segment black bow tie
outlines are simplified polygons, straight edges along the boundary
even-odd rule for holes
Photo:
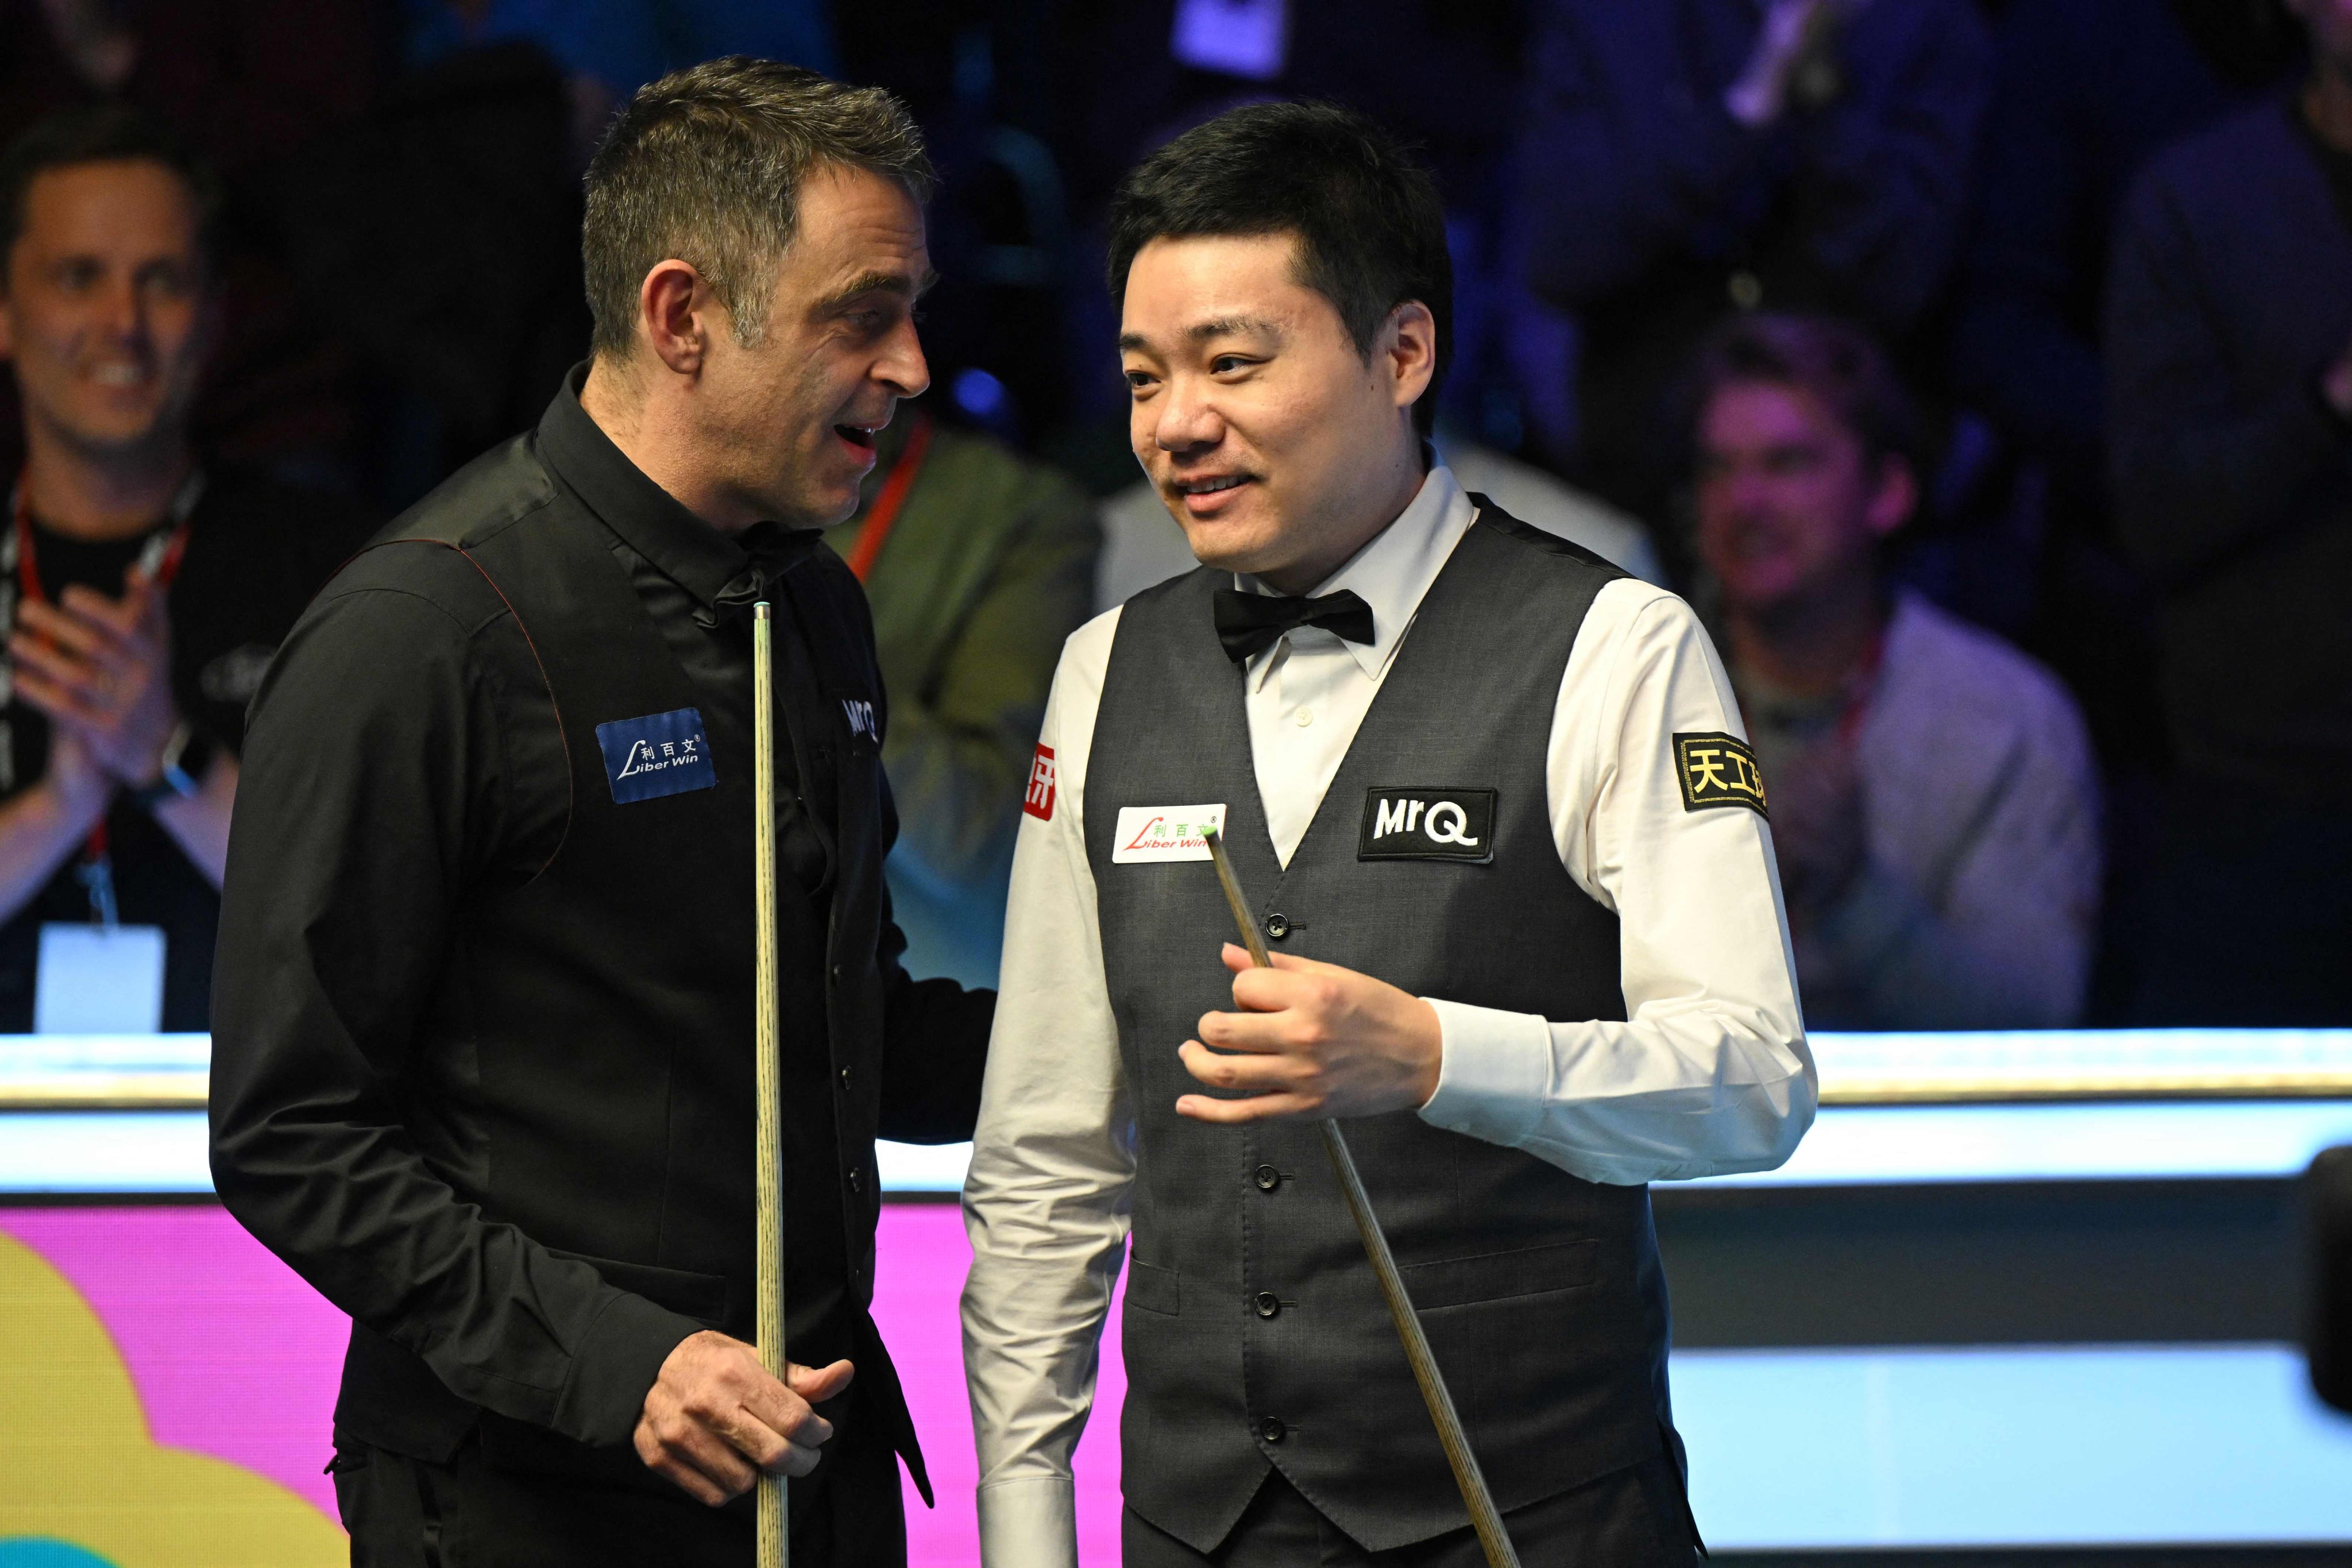
[[[1278,597],[1224,588],[1216,590],[1213,598],[1214,619],[1223,647],[1236,664],[1244,662],[1300,626],[1320,626],[1349,641],[1370,645],[1375,636],[1374,619],[1369,605],[1354,592],[1345,591],[1313,598]]]

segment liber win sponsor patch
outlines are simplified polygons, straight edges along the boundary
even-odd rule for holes
[[[1769,819],[1764,784],[1751,749],[1736,736],[1723,732],[1677,732],[1673,737],[1678,779],[1686,812],[1721,807],[1744,807]]]
[[[703,721],[698,709],[691,708],[599,724],[595,731],[614,803],[626,804],[715,786],[716,777]]]
[[[1222,833],[1227,807],[1223,804],[1198,804],[1188,805],[1122,807],[1117,821],[1111,858],[1114,864],[1149,863],[1213,859],[1206,835],[1211,828]]]
[[[1491,788],[1402,786],[1368,789],[1360,834],[1359,860],[1459,860],[1479,864],[1492,861],[1497,794]]]

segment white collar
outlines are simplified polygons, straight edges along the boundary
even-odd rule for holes
[[[1391,522],[1307,596],[1318,596],[1345,590],[1356,593],[1371,608],[1375,636],[1369,645],[1340,640],[1368,677],[1377,680],[1409,627],[1422,600],[1475,517],[1476,510],[1446,466],[1433,466],[1412,501]],[[1302,627],[1254,657],[1245,668],[1252,686],[1262,685],[1284,647],[1294,635],[1334,636],[1318,628]],[[1274,591],[1253,575],[1236,575],[1235,585],[1240,591],[1272,595]]]

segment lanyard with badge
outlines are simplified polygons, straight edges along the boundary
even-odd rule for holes
[[[101,816],[85,841],[77,875],[89,892],[89,922],[44,922],[36,972],[35,1031],[41,1033],[150,1033],[161,1026],[165,935],[160,927],[121,924],[106,817]],[[14,634],[22,603],[53,603],[40,574],[26,489],[20,479],[13,497],[11,526],[0,537],[0,641]],[[168,589],[178,574],[189,539],[192,513],[204,486],[199,473],[180,487],[164,521],[150,532],[135,558],[136,570],[160,588]],[[13,674],[0,660],[0,786],[16,788]]]

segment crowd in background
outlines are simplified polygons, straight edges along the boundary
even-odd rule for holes
[[[1458,336],[1435,446],[1468,488],[1689,597],[1711,622],[1762,764],[1811,1025],[1887,1028],[2352,1024],[2352,830],[2333,788],[2352,759],[2352,3],[2322,0],[0,0],[0,140],[111,104],[194,153],[218,324],[174,428],[210,476],[246,475],[262,510],[318,518],[301,559],[329,558],[537,415],[587,342],[578,257],[579,174],[612,108],[664,70],[724,52],[779,57],[898,92],[922,120],[945,180],[929,231],[940,284],[924,306],[933,389],[887,431],[860,517],[830,538],[868,585],[890,698],[888,763],[903,827],[890,882],[915,968],[990,980],[1030,751],[1060,641],[1090,614],[1191,563],[1176,523],[1137,478],[1102,272],[1107,199],[1139,154],[1230,105],[1270,95],[1334,99],[1372,113],[1418,145],[1449,200]],[[22,468],[24,431],[66,413],[0,408],[0,468]],[[173,679],[184,687],[283,627],[244,630]],[[58,858],[48,904],[74,903],[90,879]],[[134,759],[92,811],[152,790]],[[4,798],[40,782],[37,751],[0,784]],[[0,932],[0,1012],[21,981]],[[37,919],[40,879],[6,912]]]

